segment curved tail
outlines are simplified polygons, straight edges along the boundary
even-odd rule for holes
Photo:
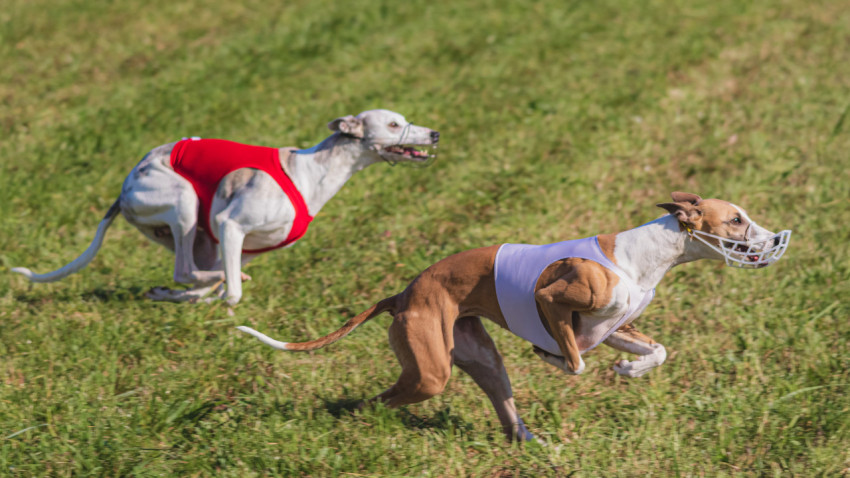
[[[43,274],[39,274],[33,273],[30,269],[23,267],[16,267],[11,269],[11,271],[25,275],[30,281],[40,283],[57,281],[70,275],[84,268],[94,259],[102,244],[106,231],[120,211],[120,196],[112,205],[100,223],[95,236],[90,245],[83,254],[70,263],[57,270]]]
[[[270,346],[281,350],[296,351],[311,351],[328,345],[346,336],[356,328],[363,323],[386,311],[395,311],[397,295],[389,298],[384,299],[350,320],[337,330],[325,336],[308,342],[292,343],[283,342],[275,340],[251,328],[243,326],[238,326],[237,329],[254,336],[262,342]]]

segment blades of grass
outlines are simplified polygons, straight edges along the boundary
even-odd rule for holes
[[[5,437],[5,439],[10,439],[27,432],[31,430],[37,429],[39,428],[49,426],[47,425],[49,424],[46,423],[42,424],[31,426],[13,433]]]

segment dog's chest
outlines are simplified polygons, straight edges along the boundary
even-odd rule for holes
[[[644,293],[634,297],[625,283],[621,282],[616,285],[612,291],[612,300],[605,306],[593,311],[580,313],[578,321],[573,324],[576,337],[576,343],[582,353],[593,348],[603,341],[615,329],[632,322],[641,314],[648,304],[648,300],[643,304]],[[638,306],[632,307],[632,301],[642,301]]]

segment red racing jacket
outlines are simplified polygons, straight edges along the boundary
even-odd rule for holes
[[[177,142],[171,152],[170,163],[174,170],[191,183],[199,199],[199,224],[215,243],[219,242],[213,233],[210,224],[210,216],[213,197],[222,179],[228,174],[238,169],[249,168],[261,170],[272,176],[294,206],[296,213],[292,228],[284,241],[274,246],[252,250],[242,250],[246,253],[260,253],[286,246],[302,238],[313,218],[309,213],[304,199],[282,167],[277,148],[248,145],[225,140],[190,138]]]

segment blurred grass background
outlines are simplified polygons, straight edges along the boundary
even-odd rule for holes
[[[328,1],[292,2],[6,0],[0,13],[0,412],[0,475],[562,476],[782,475],[833,476],[850,473],[850,386],[849,255],[850,4],[832,1],[446,2]],[[543,243],[626,229],[655,218],[674,189],[733,200],[769,229],[794,229],[790,251],[776,266],[760,271],[730,270],[715,262],[686,265],[670,272],[637,327],[669,348],[668,363],[641,379],[625,380],[609,369],[621,354],[602,347],[586,357],[589,371],[569,378],[534,357],[528,344],[488,324],[507,364],[521,416],[548,447],[505,445],[489,402],[468,376],[457,372],[442,396],[405,409],[346,413],[345,404],[380,392],[394,382],[399,369],[385,339],[389,316],[376,319],[339,344],[308,355],[276,353],[232,328],[247,323],[283,339],[305,339],[327,333],[371,303],[399,291],[426,266],[456,251],[501,242]],[[326,121],[380,106],[441,132],[440,159],[428,170],[376,165],[355,176],[315,219],[307,236],[293,248],[268,254],[251,263],[243,301],[229,314],[226,306],[154,304],[142,296],[151,286],[170,285],[173,258],[119,219],[111,228],[100,254],[87,270],[58,283],[31,286],[7,268],[24,265],[43,272],[65,264],[84,250],[130,169],[150,148],[191,134],[266,145],[307,147],[327,136]]]

